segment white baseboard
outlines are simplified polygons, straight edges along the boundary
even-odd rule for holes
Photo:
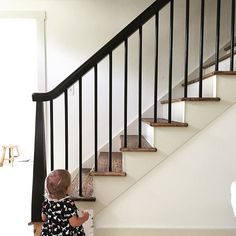
[[[235,236],[236,234],[236,228],[234,229],[148,229],[138,228],[140,229],[134,228],[119,229],[111,228],[95,229],[95,235],[98,236],[150,236]]]

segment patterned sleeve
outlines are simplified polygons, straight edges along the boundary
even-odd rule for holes
[[[64,217],[68,219],[74,216],[75,216],[79,215],[77,213],[77,208],[73,200],[72,200],[68,198],[64,203]]]
[[[48,203],[47,199],[45,199],[42,204],[42,214],[43,212],[46,216],[47,209],[48,207]]]

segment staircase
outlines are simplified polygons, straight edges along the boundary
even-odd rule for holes
[[[138,226],[142,224],[142,214],[137,210],[135,217],[127,208],[127,218],[124,206],[135,210],[130,196],[137,190],[140,205],[144,204],[145,194],[140,194],[140,184],[149,178],[173,158],[181,150],[194,140],[225,114],[235,107],[236,95],[234,90],[236,74],[234,70],[234,15],[236,11],[232,10],[231,23],[231,37],[228,45],[220,49],[220,12],[222,1],[216,1],[216,26],[215,49],[213,53],[213,60],[205,62],[204,56],[204,45],[211,43],[204,40],[204,11],[205,1],[201,1],[200,20],[200,44],[198,77],[190,80],[189,64],[189,24],[190,2],[186,0],[185,47],[184,79],[177,86],[172,85],[173,69],[173,52],[174,4],[174,0],[156,1],[155,2],[87,61],[53,90],[47,93],[33,94],[33,100],[37,101],[33,190],[32,199],[32,222],[41,222],[40,212],[44,186],[43,182],[48,169],[54,169],[55,163],[54,151],[56,147],[54,137],[55,128],[53,107],[56,98],[62,96],[64,101],[64,117],[65,143],[64,168],[69,169],[70,158],[69,153],[69,147],[68,90],[74,83],[78,83],[79,89],[78,105],[79,109],[78,129],[79,141],[78,149],[79,161],[79,168],[75,170],[73,174],[74,197],[80,207],[94,210],[95,218],[95,235],[102,235],[178,235],[195,235],[233,235],[236,230],[211,230],[207,229],[202,231],[186,230],[173,231],[169,230],[152,229],[152,225],[145,219],[148,229],[144,227],[140,230]],[[83,129],[82,82],[85,74],[91,70],[94,74],[94,138],[93,165],[91,169],[83,168],[83,143],[90,141],[83,139]],[[151,114],[142,109],[143,100],[142,91],[144,82],[142,62],[143,54],[143,26],[151,19],[155,20],[155,50],[154,54],[155,64],[153,79],[153,106],[150,108],[152,115],[146,118],[144,114]],[[169,7],[169,53],[168,88],[167,95],[158,102],[158,68],[160,59],[158,54],[159,22],[159,16],[162,10]],[[123,47],[124,53],[124,111],[123,130],[117,134],[113,132],[113,124],[116,119],[113,115],[115,108],[113,102],[113,51],[118,47]],[[104,58],[108,58],[109,89],[109,98],[108,111],[109,115],[108,124],[109,129],[108,140],[105,145],[99,145],[98,128],[98,65]],[[138,77],[138,108],[137,121],[132,123],[128,118],[128,77],[129,37],[138,32],[138,52],[139,56]],[[50,157],[46,157],[44,118],[44,103],[49,103],[50,131]],[[129,133],[129,128],[135,122],[137,126],[137,133]],[[176,90],[182,90],[183,97],[178,98],[173,96]],[[231,9],[235,8],[234,1],[232,1]],[[120,145],[119,150],[114,150],[116,145]],[[135,226],[129,227],[128,221]],[[137,193],[133,199],[137,202]],[[163,220],[157,217],[157,223]],[[46,160],[51,162],[46,165]],[[153,207],[158,213],[158,208]],[[117,137],[121,138],[117,143]],[[148,189],[149,194],[153,193]],[[170,229],[175,227],[170,225]]]

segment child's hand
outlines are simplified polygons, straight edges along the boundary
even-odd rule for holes
[[[89,217],[89,213],[85,211],[80,212],[82,213],[82,216],[85,221],[87,221]]]

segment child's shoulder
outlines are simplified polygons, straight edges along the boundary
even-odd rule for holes
[[[63,201],[63,202],[74,205],[75,204],[73,199],[69,198],[71,197],[67,197],[61,200]]]

